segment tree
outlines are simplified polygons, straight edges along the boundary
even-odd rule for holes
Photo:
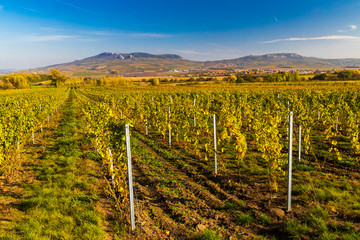
[[[237,76],[236,84],[237,83],[244,83],[245,82],[243,78],[241,76]]]
[[[269,74],[268,76],[267,74],[267,80],[268,82],[272,82],[276,81],[276,79],[273,74]]]
[[[227,80],[229,83],[235,83],[237,81],[237,77],[233,75],[232,75],[228,77]]]
[[[20,74],[14,74],[7,76],[4,78],[5,82],[8,82],[12,84],[13,86],[14,87],[18,89],[29,88],[28,79],[26,78],[26,74],[18,73]]]
[[[55,69],[51,69],[49,74],[49,78],[51,81],[51,85],[56,87],[60,87],[58,86],[65,84],[65,82],[67,79],[68,78],[64,75],[60,74],[60,71]]]
[[[293,73],[293,77],[294,81],[300,81],[301,80],[300,75],[298,71],[296,71]]]
[[[160,85],[159,84],[159,79],[157,78],[152,78],[151,81],[151,85],[156,86]]]
[[[284,78],[282,74],[276,74],[275,81],[277,82],[281,82],[285,80],[286,80],[284,75]]]
[[[338,78],[345,80],[347,80],[351,79],[353,75],[353,71],[349,70],[344,70],[346,71],[342,71],[338,73]]]
[[[264,78],[262,77],[258,77],[255,79],[259,82],[263,82],[264,80]]]
[[[314,75],[313,80],[326,80],[327,78],[327,74],[325,73],[320,73],[322,74],[318,74]]]
[[[242,78],[245,80],[243,81],[250,82],[254,82],[254,80],[251,74],[244,74],[246,75],[242,75]]]

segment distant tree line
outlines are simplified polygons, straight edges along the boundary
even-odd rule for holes
[[[90,82],[88,83],[95,83],[100,86],[109,86],[124,85],[128,85],[129,83],[128,79],[125,78],[121,76],[109,76],[107,77],[103,77],[99,79],[93,80]]]
[[[2,76],[0,78],[0,89],[23,89],[30,88],[30,84],[38,83],[47,81],[51,82],[44,85],[48,85],[51,87],[59,87],[65,85],[75,85],[84,83],[84,79],[70,78],[65,75],[61,74],[58,70],[52,68],[48,74],[24,73],[18,73]]]
[[[231,83],[255,82],[291,82],[309,80],[326,80],[330,81],[345,80],[360,80],[360,70],[336,70],[336,71],[325,73],[318,72],[311,78],[306,79],[304,76],[300,76],[299,72],[296,71],[292,73],[282,72],[275,74],[258,75],[246,74],[233,75],[223,78],[227,81]]]
[[[35,83],[49,80],[49,76],[44,74],[26,73],[15,73],[17,74],[13,74],[0,77],[0,88],[5,89],[15,89],[13,88],[19,89],[26,88],[30,88],[30,83]]]
[[[224,78],[223,80],[228,82],[230,83],[234,83],[255,82],[289,82],[305,80],[305,78],[300,76],[299,72],[295,71],[294,73],[280,72],[276,74],[255,75],[251,74],[244,74],[232,75]]]
[[[186,79],[158,78],[156,77],[148,79],[142,79],[141,81],[150,83],[151,85],[156,86],[161,83],[176,82],[187,82],[192,83],[210,81],[234,83],[257,82],[292,82],[308,80],[332,81],[349,80],[360,80],[360,70],[348,70],[337,70],[325,73],[317,72],[311,77],[300,76],[299,72],[295,71],[292,73],[284,72],[280,72],[272,74],[256,75],[258,74],[240,74],[227,76],[221,79],[218,77],[190,77]],[[100,86],[108,86],[127,85],[132,84],[130,80],[123,77],[116,71],[116,75],[112,74],[111,76],[103,77],[99,79],[87,78],[72,78],[60,73],[60,71],[52,68],[48,74],[24,73],[19,73],[2,76],[0,76],[0,89],[15,89],[30,88],[31,84],[48,81],[45,85],[52,87],[59,87],[64,85],[71,86],[75,86],[87,84],[92,84]]]
[[[340,70],[335,71],[332,73],[318,73],[314,75],[313,80],[354,80],[360,80],[360,71],[358,70],[352,70],[348,69],[350,70],[346,70],[338,71]]]

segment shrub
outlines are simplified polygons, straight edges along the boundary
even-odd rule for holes
[[[245,214],[242,214],[239,216],[238,217],[236,220],[236,224],[243,226],[245,226],[245,227],[249,225],[253,222],[253,219],[251,215],[247,214],[243,213]]]
[[[152,78],[151,81],[151,85],[156,86],[160,85],[159,84],[159,79],[157,78]]]

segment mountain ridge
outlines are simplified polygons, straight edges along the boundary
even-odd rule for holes
[[[360,67],[360,59],[354,58],[332,59],[327,59],[312,57],[307,57],[294,53],[272,53],[260,55],[249,55],[237,58],[231,59],[204,61],[195,61],[186,59],[179,55],[175,54],[153,54],[141,52],[126,53],[110,52],[103,52],[87,58],[66,63],[53,65],[42,68],[32,69],[30,71],[47,71],[52,68],[56,68],[62,71],[68,72],[68,75],[80,76],[97,75],[102,75],[118,73],[124,74],[129,73],[167,72],[172,71],[188,71],[216,69],[299,69],[297,70],[306,69],[330,69],[352,67]]]

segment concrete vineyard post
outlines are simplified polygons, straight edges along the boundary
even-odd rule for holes
[[[194,114],[194,128],[196,125],[196,120],[195,111]],[[196,98],[194,98],[194,101],[193,106],[194,104],[194,108],[195,110],[196,102]]]
[[[135,224],[134,205],[134,197],[133,186],[132,169],[131,154],[130,141],[129,124],[125,124],[125,128],[126,146],[127,158],[128,178],[129,191],[130,205],[130,214],[131,224],[132,230],[135,230]]]
[[[40,126],[40,131],[43,132],[43,127],[42,122]]]
[[[289,119],[289,135],[288,133],[289,139],[289,144],[288,163],[288,191],[287,206],[287,210],[290,211],[291,211],[291,205],[292,179],[292,151],[293,133],[293,112],[290,112]]]
[[[338,117],[336,117],[336,131],[338,131]]]
[[[214,113],[213,118],[213,123],[214,139],[214,154],[215,170],[215,174],[217,174],[217,148],[216,133],[216,116]]]
[[[169,135],[169,149],[171,146],[171,123],[170,125],[171,110],[169,106],[168,111],[168,121]]]
[[[146,130],[145,128],[146,132],[146,135],[148,135],[148,123],[147,116],[145,113],[145,126]]]
[[[35,140],[34,131],[32,133],[32,140],[33,144],[35,144]]]
[[[112,153],[109,147],[108,150],[108,151],[110,163],[110,171],[112,183],[113,189],[115,189],[115,184],[114,175],[113,171],[114,172],[113,162]]]
[[[47,119],[47,123],[49,124],[50,119],[48,114]]]
[[[299,159],[300,162],[301,160],[301,139],[302,141],[301,137],[301,133],[302,135],[301,130],[301,125],[299,125],[299,146],[298,153],[299,157],[298,155]]]

